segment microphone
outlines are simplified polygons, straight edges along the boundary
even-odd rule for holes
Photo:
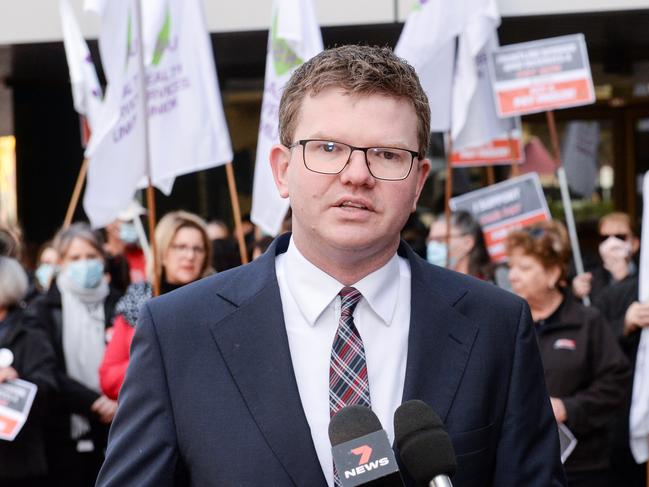
[[[338,473],[341,487],[365,486],[370,487],[404,487],[395,457],[386,433],[376,415],[367,407],[355,405],[344,407],[334,415],[329,424],[328,432],[331,444],[334,463]]]
[[[422,401],[418,400],[410,400],[399,406],[395,412],[394,420],[395,434],[395,444],[399,451],[401,459],[406,469],[415,480],[417,485],[432,487],[453,487],[449,477],[454,474],[457,466],[454,449],[448,434],[444,429],[442,421],[432,408]]]

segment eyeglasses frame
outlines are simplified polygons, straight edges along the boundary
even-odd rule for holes
[[[329,139],[301,139],[286,147],[291,150],[299,145],[303,147],[302,156],[303,162],[306,168],[310,171],[318,174],[335,175],[342,173],[349,163],[353,152],[358,150],[364,153],[365,162],[369,172],[375,179],[386,181],[401,181],[407,179],[411,173],[415,157],[419,158],[419,152],[399,147],[374,146],[370,147],[359,147]],[[349,147],[351,150],[348,158],[346,162],[338,172],[324,172],[311,169],[306,163],[305,150],[306,144],[309,142],[331,142]],[[408,171],[404,177],[394,179],[390,179],[378,177],[372,172],[367,156],[367,151],[371,149],[392,149],[401,150],[407,152],[411,155],[411,161]]]

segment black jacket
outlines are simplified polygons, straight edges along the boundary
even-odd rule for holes
[[[628,363],[607,323],[598,309],[585,307],[568,295],[557,310],[547,319],[536,324],[537,335],[543,363],[549,396],[563,400],[567,413],[566,425],[575,435],[579,443],[564,465],[567,472],[576,472],[600,470],[608,468],[607,428],[627,395],[631,377]]]
[[[0,441],[0,486],[4,480],[43,476],[47,469],[44,444],[43,420],[53,395],[57,390],[56,375],[56,361],[53,349],[47,337],[42,331],[27,328],[22,324],[23,311],[15,308],[0,324],[0,328],[4,328],[0,342],[0,348],[8,348],[15,355],[11,366],[17,371],[19,378],[37,384],[38,390],[28,420],[13,442]]]
[[[56,358],[56,373],[59,390],[48,420],[48,436],[56,441],[69,439],[70,425],[70,414],[74,413],[85,415],[91,420],[92,438],[100,444],[105,443],[106,428],[98,422],[94,421],[94,417],[89,410],[100,394],[68,376],[63,349],[62,332],[62,303],[60,291],[54,281],[47,293],[35,299],[29,306],[25,315],[26,326],[42,330],[46,333],[55,352]],[[104,303],[105,323],[107,328],[111,326],[114,315],[115,306],[121,295],[112,288]]]

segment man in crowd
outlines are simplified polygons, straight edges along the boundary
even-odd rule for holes
[[[589,272],[577,276],[573,279],[572,288],[574,295],[579,298],[590,295],[591,299],[596,300],[604,289],[609,285],[621,282],[630,277],[634,277],[637,273],[637,266],[634,259],[639,247],[639,241],[634,232],[630,216],[622,212],[614,212],[602,217],[599,222],[598,227],[600,240],[599,253],[602,262]]]
[[[141,310],[130,363],[98,486],[255,485],[325,487],[339,484],[334,472],[327,429],[331,416],[348,404],[371,406],[393,441],[393,413],[403,400],[420,399],[429,404],[445,422],[458,457],[454,486],[543,487],[565,485],[558,452],[558,439],[527,305],[517,297],[495,287],[426,263],[400,240],[399,233],[414,208],[431,166],[426,157],[429,134],[429,104],[413,69],[385,48],[345,46],[323,52],[299,67],[286,86],[280,106],[280,143],[271,149],[270,160],[279,194],[292,200],[292,232],[277,239],[266,253],[249,265],[202,280],[150,302]],[[414,484],[406,472],[401,472],[409,486]]]

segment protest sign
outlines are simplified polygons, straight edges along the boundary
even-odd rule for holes
[[[0,383],[0,440],[13,441],[24,425],[28,417],[37,389],[36,385],[26,381],[18,379]]]
[[[455,151],[450,155],[450,162],[453,167],[470,167],[500,165],[506,165],[523,162],[523,143],[521,130],[518,128],[511,131],[511,136],[505,134],[492,140],[486,144],[473,148],[467,148]]]
[[[449,202],[452,211],[464,210],[470,212],[481,225],[489,254],[494,262],[505,262],[505,255],[504,240],[510,231],[526,227],[540,221],[549,221],[551,217],[537,173],[530,173],[453,198]]]
[[[489,65],[498,115],[504,117],[534,113],[562,108],[591,104],[596,100],[585,41],[583,33],[503,46],[491,53]]]

